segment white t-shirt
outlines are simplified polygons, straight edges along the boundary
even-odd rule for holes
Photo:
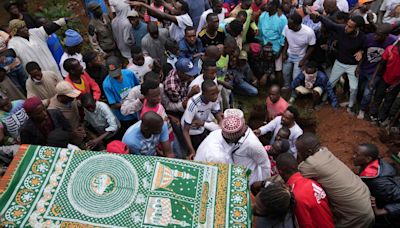
[[[132,63],[132,64],[129,65],[127,69],[133,72],[141,83],[143,80],[143,76],[147,73],[151,71],[153,66],[154,60],[149,56],[144,56],[144,64],[141,66],[136,65]]]
[[[259,128],[261,131],[261,135],[263,135],[267,133],[268,132],[273,132],[273,135],[270,144],[272,145],[278,132],[282,127],[282,116],[278,116],[271,121],[266,125]],[[289,128],[290,132],[289,141],[290,145],[290,149],[294,156],[297,157],[297,150],[295,145],[297,138],[303,134],[303,130],[295,123],[293,127]]]
[[[201,86],[204,81],[204,79],[203,74],[202,74],[198,76],[190,83],[189,87],[189,91],[188,89],[189,92],[191,90],[193,86],[198,85],[200,88],[201,90]],[[217,78],[215,78],[214,81],[216,85],[218,85]]]
[[[204,126],[198,128],[192,127],[190,128],[189,133],[191,135],[198,135],[203,133],[205,129],[205,128],[209,129],[206,125],[207,122],[210,122],[209,118],[211,114],[215,114],[219,112],[220,110],[220,106],[218,102],[208,102],[208,105],[203,102],[201,94],[197,94],[190,99],[187,104],[187,107],[181,120],[182,128],[186,124],[191,125],[193,120],[201,120],[205,122]]]
[[[73,54],[75,55],[70,55],[67,53],[65,51],[60,60],[59,67],[60,67],[63,78],[65,78],[68,74],[68,72],[64,69],[63,65],[66,59],[73,58],[79,61],[80,65],[85,69],[86,69],[86,65],[84,61],[83,63],[83,59],[82,54],[78,53]]]
[[[183,14],[185,15],[176,16],[177,24],[173,23],[171,25],[169,29],[170,37],[174,40],[178,42],[184,37],[184,32],[187,26],[193,26],[193,22],[189,14]]]
[[[341,11],[348,13],[349,11],[349,6],[347,0],[336,0],[338,9]],[[324,2],[324,0],[316,0],[313,5],[313,8],[315,8],[315,10],[324,10],[323,4]]]
[[[400,20],[400,17],[390,17],[389,15],[396,6],[400,4],[400,0],[384,0],[382,3],[381,8],[380,6],[380,11],[385,11],[385,13],[382,20],[383,23],[388,23],[392,24]]]
[[[300,30],[296,32],[292,30],[289,29],[287,25],[286,25],[283,31],[283,35],[285,36],[287,40],[289,45],[288,49],[288,53],[294,55],[298,55],[299,57],[303,57],[306,53],[307,47],[310,45],[315,45],[316,43],[316,39],[314,31],[309,27],[305,25],[301,25],[301,29]]]
[[[208,14],[213,13],[213,9],[209,9],[203,12],[200,18],[198,26],[196,33],[197,37],[200,32],[206,25],[206,19],[208,15]],[[227,11],[225,8],[222,8],[222,9],[221,13],[218,14],[219,22],[221,22],[225,19],[225,15]]]
[[[210,162],[216,162],[228,164],[232,163],[231,154],[232,145],[227,144],[227,143],[222,136],[221,128],[212,132],[208,135],[200,145],[196,152],[194,159],[195,161]]]

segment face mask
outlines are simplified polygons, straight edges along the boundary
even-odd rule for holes
[[[32,78],[32,81],[36,84],[42,83],[41,82],[41,80],[38,80],[34,78]]]

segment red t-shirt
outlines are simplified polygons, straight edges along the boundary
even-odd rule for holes
[[[315,228],[323,227],[326,228],[334,228],[333,217],[328,204],[328,200],[326,194],[320,185],[316,182],[310,179],[304,177],[298,172],[291,176],[287,182],[287,183],[292,189],[296,202],[295,214],[298,221],[300,227]]]
[[[272,102],[268,96],[266,100],[266,104],[268,113],[271,118],[272,116],[272,119],[283,114],[283,113],[287,108],[289,106],[287,102],[281,97],[276,103],[272,103]]]
[[[392,85],[397,82],[400,78],[400,57],[398,49],[398,47],[391,45],[385,49],[385,50],[382,57],[383,60],[387,61],[385,73],[384,72],[383,78],[386,83],[390,85]]]

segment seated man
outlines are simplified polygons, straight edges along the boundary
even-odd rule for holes
[[[103,89],[109,104],[115,115],[121,123],[121,133],[125,132],[129,127],[137,121],[137,116],[133,114],[125,116],[121,114],[121,108],[122,102],[128,95],[130,90],[137,85],[139,85],[139,82],[135,74],[130,71],[126,69],[122,69],[122,64],[118,57],[110,56],[106,62],[109,72],[109,74],[103,82]]]
[[[230,57],[229,61],[229,65],[227,75],[231,82],[233,87],[233,92],[245,96],[258,96],[258,89],[253,85],[257,85],[257,80],[254,76],[247,62],[248,57],[246,51],[242,51],[238,52]]]
[[[144,56],[142,51],[141,48],[137,47],[133,47],[131,50],[132,58],[132,64],[128,66],[128,70],[132,71],[136,76],[141,83],[143,79],[144,75],[152,70],[154,61],[152,57],[148,56]]]
[[[359,228],[366,227],[372,227],[374,223],[374,214],[371,205],[370,196],[370,192],[368,188],[359,177],[354,174],[348,167],[331,153],[326,147],[322,147],[317,136],[311,133],[306,133],[299,137],[296,143],[300,163],[298,168],[303,176],[307,178],[311,178],[319,183],[327,194],[333,214],[336,227],[355,227]]]
[[[266,114],[265,121],[268,122],[272,120],[276,117],[282,115],[283,113],[288,107],[289,106],[285,99],[281,97],[281,88],[277,85],[272,85],[269,90],[269,94],[266,100]]]
[[[190,27],[186,27],[185,31],[185,35],[183,39],[179,42],[179,56],[182,58],[189,58],[196,66],[201,56],[204,55],[205,50],[202,43],[200,39],[196,37],[196,31],[194,27],[188,26]]]
[[[91,140],[87,144],[86,149],[92,149],[101,144],[105,140],[110,139],[117,132],[120,127],[120,123],[106,103],[99,101],[95,101],[91,94],[84,94],[81,98],[81,102],[84,109],[85,115],[84,120],[95,130],[96,138]]]
[[[187,58],[180,58],[175,65],[176,69],[171,70],[166,78],[164,82],[164,87],[165,93],[168,98],[168,103],[174,103],[177,107],[173,109],[169,109],[167,104],[162,104],[166,107],[167,111],[171,111],[177,113],[184,112],[188,101],[192,96],[200,92],[200,86],[194,86],[190,91],[188,86],[193,77],[194,77],[200,73],[200,69],[196,66]]]
[[[203,74],[201,74],[198,76],[192,81],[191,82],[189,86],[189,90],[195,86],[197,85],[197,86],[201,87],[201,85],[206,79],[212,80],[217,84],[216,74],[217,72],[216,61],[211,59],[208,59],[203,62],[202,67]]]
[[[51,109],[47,110],[42,103],[41,99],[37,97],[31,97],[26,100],[23,106],[29,118],[24,124],[21,128],[20,135],[22,144],[46,145],[47,140],[49,133],[58,128],[59,128],[72,134],[72,129],[68,121],[58,109]]]
[[[26,71],[31,76],[27,79],[26,83],[27,97],[29,98],[34,96],[39,97],[46,106],[48,105],[49,99],[56,95],[56,91],[55,89],[57,84],[62,80],[56,73],[49,71],[42,71],[38,63],[34,62],[29,62],[26,66]]]
[[[264,135],[268,132],[273,132],[273,135],[270,144],[273,144],[276,139],[277,134],[282,127],[288,127],[290,130],[290,134],[289,138],[290,146],[291,153],[296,157],[297,157],[297,151],[295,145],[296,141],[299,136],[303,134],[303,130],[299,127],[296,121],[298,118],[299,114],[296,108],[292,106],[289,106],[286,110],[282,115],[283,116],[278,116],[266,125],[261,127],[258,129],[254,130],[254,133],[258,136]]]
[[[294,103],[297,94],[308,94],[312,93],[314,106],[315,106],[321,103],[321,98],[324,92],[326,92],[331,101],[332,106],[337,109],[338,105],[336,96],[328,77],[321,71],[318,71],[316,64],[312,62],[307,62],[305,70],[296,77],[291,84],[292,94],[289,102]]]
[[[66,72],[69,72],[66,76],[65,81],[69,82],[75,89],[80,91],[83,94],[92,94],[95,100],[99,100],[101,96],[101,91],[99,86],[95,81],[95,80],[88,75],[84,70],[84,69],[80,64],[78,60],[74,58],[70,58],[65,60],[63,65]]]
[[[375,145],[367,143],[359,144],[354,151],[353,158],[353,164],[360,167],[359,172],[360,177],[368,187],[374,199],[375,204],[372,205],[376,218],[376,223],[382,226],[391,227],[398,227],[400,224],[399,214],[400,216],[400,180],[398,176],[396,176],[396,170],[384,160],[379,158],[379,150]]]
[[[175,157],[170,144],[168,136],[168,128],[161,116],[151,110],[143,115],[142,119],[128,129],[123,137],[122,142],[127,145],[131,154],[151,156],[155,156],[158,155],[168,157]],[[157,150],[158,144],[161,144],[161,151]]]
[[[0,100],[0,122],[2,122],[4,126],[8,136],[10,136],[17,141],[19,141],[20,135],[20,129],[22,125],[26,122],[29,117],[27,115],[23,107],[25,101],[23,100],[18,100],[10,101],[10,99],[6,97],[1,97]]]
[[[298,170],[298,164],[295,158],[290,153],[283,153],[277,157],[276,164],[280,175],[286,183],[288,185],[292,187],[292,192],[294,196],[296,203],[294,212],[300,227],[324,227],[335,228],[332,213],[329,207],[328,198],[325,192],[320,185],[320,184],[313,180],[303,177]]]
[[[251,130],[246,124],[244,119],[236,115],[232,115],[224,118],[221,124],[221,130],[216,130],[210,133],[210,134],[200,145],[195,156],[195,160],[199,161],[212,162],[233,163],[241,165],[251,170],[252,172],[250,179],[250,185],[257,181],[263,181],[270,177],[270,162],[264,148],[261,143]]]
[[[183,116],[181,120],[182,124],[183,131],[183,135],[189,151],[188,156],[189,159],[193,159],[195,155],[197,149],[201,143],[207,136],[209,132],[218,129],[219,127],[216,123],[210,120],[210,114],[212,113],[217,120],[218,124],[222,119],[222,114],[219,103],[217,102],[219,91],[217,85],[214,81],[210,80],[205,80],[202,84],[202,93],[194,96],[188,101],[187,107]]]

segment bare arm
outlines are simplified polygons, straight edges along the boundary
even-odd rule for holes
[[[189,132],[190,128],[190,125],[185,124],[185,125],[183,129],[183,136],[184,138],[189,151],[188,158],[188,159],[192,160],[194,158],[195,152],[194,147],[193,149],[192,143]]]
[[[167,20],[172,22],[177,23],[177,21],[176,16],[165,13],[153,8],[150,6],[141,2],[129,2],[129,6],[130,5],[134,7],[142,7],[146,9],[149,15],[161,20]]]

